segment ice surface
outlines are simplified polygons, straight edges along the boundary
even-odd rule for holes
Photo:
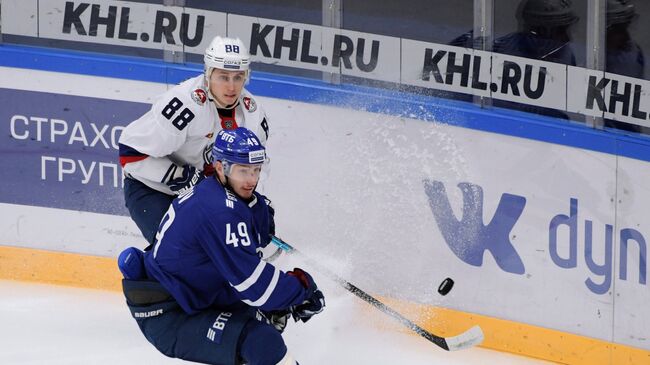
[[[0,364],[22,365],[33,364],[63,365],[168,364],[187,363],[180,360],[170,359],[158,353],[141,335],[125,304],[121,293],[14,281],[0,281]],[[443,364],[447,365],[470,364],[527,365],[548,363],[541,361],[479,348],[450,352],[445,351],[417,336],[396,330],[388,317],[370,307],[335,284],[320,278],[320,285],[326,293],[327,305],[326,310],[306,324],[290,323],[284,335],[289,349],[302,365],[319,364]]]

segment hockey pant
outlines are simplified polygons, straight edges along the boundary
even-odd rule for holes
[[[158,282],[147,280],[131,280],[123,279],[123,290],[130,310],[144,336],[162,353],[167,356],[206,364],[233,365],[245,363],[249,365],[257,365],[276,364],[287,355],[287,350],[281,335],[273,326],[259,320],[256,309],[249,307],[227,311],[216,309],[209,309],[193,315],[188,315]]]
[[[129,211],[131,217],[138,227],[150,245],[154,244],[155,238],[160,222],[168,209],[175,196],[165,194],[149,187],[139,181],[129,177],[124,178],[124,192],[125,204]]]

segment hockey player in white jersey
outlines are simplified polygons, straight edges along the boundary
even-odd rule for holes
[[[227,38],[216,36],[204,53],[204,73],[181,83],[157,98],[149,111],[126,127],[119,140],[120,162],[124,171],[124,184],[125,202],[131,216],[149,243],[153,244],[158,226],[174,197],[199,182],[204,177],[212,174],[210,157],[215,135],[222,129],[234,129],[238,127],[245,127],[253,131],[264,144],[267,140],[269,131],[267,119],[263,108],[243,86],[250,80],[250,56],[246,47],[239,39]]]

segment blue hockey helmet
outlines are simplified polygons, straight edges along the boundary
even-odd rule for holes
[[[243,127],[230,130],[223,130],[219,131],[216,137],[212,152],[213,161],[220,161],[226,165],[230,163],[248,165],[261,164],[266,161],[266,153],[265,148],[257,136],[251,131]]]

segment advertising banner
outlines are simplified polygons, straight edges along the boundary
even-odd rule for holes
[[[122,174],[118,156],[118,142],[121,131],[129,122],[136,119],[150,108],[149,104],[101,99],[89,97],[55,94],[44,92],[0,89],[0,98],[3,102],[0,114],[4,131],[0,145],[0,169],[5,172],[0,189],[0,202],[113,214],[127,215],[122,192]]]
[[[384,81],[399,82],[400,38],[383,36],[326,27],[296,23],[291,23],[268,19],[229,14],[228,19],[228,34],[245,40],[253,57],[253,61],[327,72],[332,72]]]
[[[620,121],[643,126],[650,127],[649,115],[650,109],[650,81],[619,75],[575,67],[569,67],[569,76],[568,85],[570,97],[568,101],[567,110],[573,112]]]
[[[2,0],[2,32],[9,37],[17,36],[20,42],[30,39],[54,40],[85,44],[103,52],[124,54],[124,49],[182,52],[192,55],[194,60],[201,56],[215,35],[238,37],[249,47],[253,61],[292,68],[333,73],[397,84],[407,85],[479,96],[531,106],[523,110],[535,111],[537,107],[600,117],[650,127],[648,112],[650,81],[561,64],[414,40],[329,27],[178,6],[124,1],[44,1]]]
[[[226,34],[226,14],[207,10],[124,1],[71,1],[59,0],[37,1],[10,0],[2,2],[2,31],[6,34],[107,45],[154,49],[202,54],[214,36]],[[110,46],[104,51],[110,54]]]
[[[491,74],[491,53],[479,51],[466,48],[402,39],[402,56],[401,79],[404,84],[476,95],[486,97],[491,95],[490,85],[492,85]]]

